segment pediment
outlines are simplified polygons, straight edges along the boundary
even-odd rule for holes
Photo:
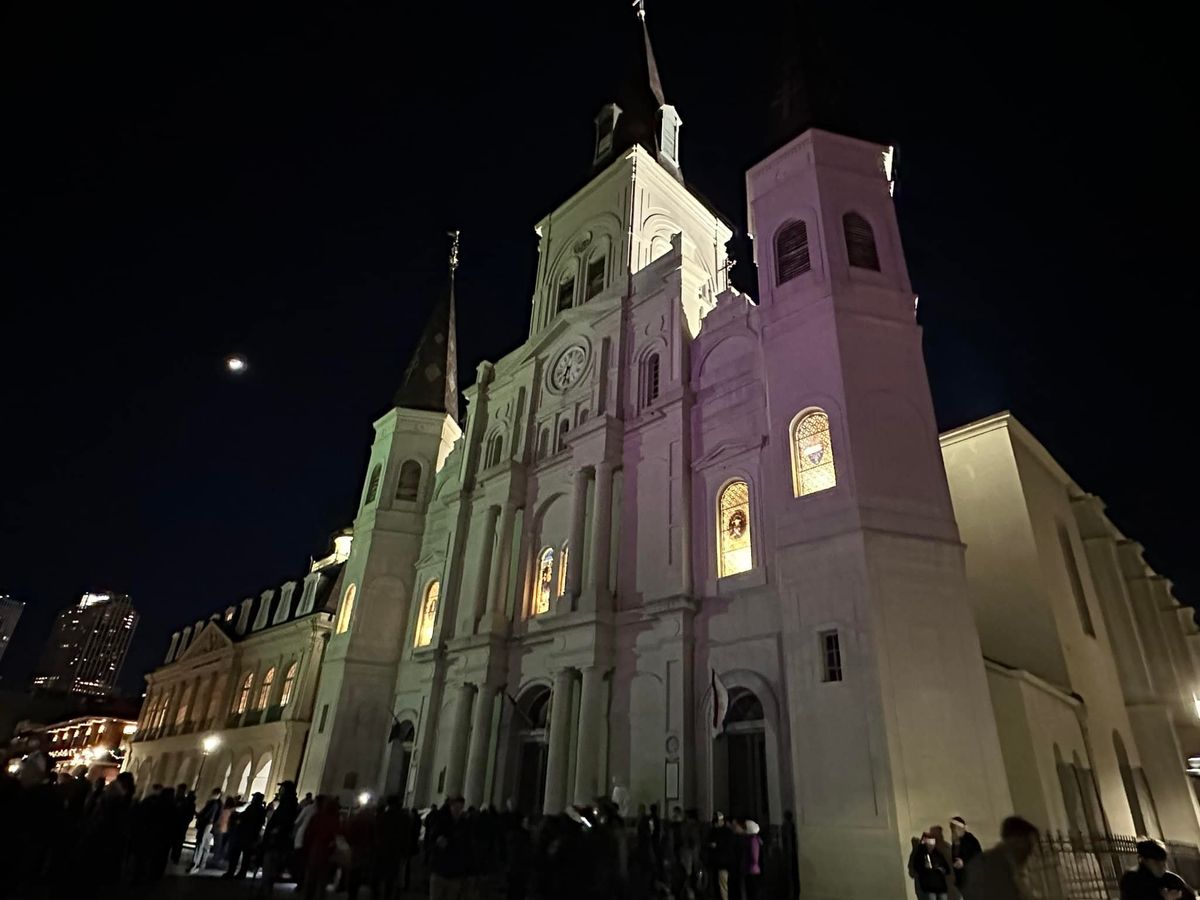
[[[735,459],[748,452],[760,450],[766,444],[766,435],[739,442],[722,442],[709,452],[693,462],[692,470],[702,470],[729,460]]]
[[[232,641],[219,626],[210,621],[192,641],[181,655],[177,657],[176,662],[183,661],[228,648],[232,646]]]

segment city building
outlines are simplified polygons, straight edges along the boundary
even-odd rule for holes
[[[525,343],[478,369],[460,420],[455,333],[456,239],[447,291],[437,301],[391,408],[377,420],[350,547],[331,584],[309,662],[319,667],[304,754],[264,772],[246,741],[216,767],[232,791],[291,777],[297,760],[300,790],[352,798],[360,791],[401,794],[409,807],[461,793],[468,803],[554,812],[598,797],[747,816],[770,828],[794,811],[806,897],[908,896],[910,838],[959,814],[986,840],[1014,810],[1046,827],[1133,835],[1139,831],[1200,845],[1197,810],[1186,772],[1197,743],[1193,624],[1100,509],[1007,415],[938,437],[892,193],[892,148],[813,127],[747,172],[748,214],[757,254],[757,303],[728,284],[728,226],[684,181],[680,112],[665,101],[650,57],[645,90],[597,115],[592,180],[540,222],[537,268]],[[263,672],[283,666],[286,650],[235,657],[254,637],[249,599],[239,616],[200,626],[236,688],[214,689],[201,724],[231,743],[263,726],[245,716],[273,708]],[[190,721],[166,683],[191,663],[182,636],[154,675],[132,755],[156,774],[200,765],[198,734],[181,737],[167,763],[150,757],[169,745],[152,735]]]
[[[8,595],[0,595],[0,661],[1,663],[23,611],[24,604]]]
[[[57,768],[74,774],[81,766],[86,768],[89,781],[101,776],[109,780],[114,779],[126,756],[130,740],[136,731],[136,721],[124,718],[90,715],[49,724],[24,721],[17,726],[21,740],[27,741],[36,734],[41,748],[54,762]]]
[[[139,618],[128,596],[103,592],[84,594],[78,603],[59,613],[35,671],[33,686],[40,690],[102,695],[113,693]]]
[[[345,533],[336,537],[332,554],[311,564],[307,574],[229,607],[174,634],[163,665],[148,676],[146,693],[126,766],[142,791],[153,783],[170,784],[204,782],[197,787],[205,794],[215,786],[244,797],[255,791],[270,793],[279,781],[296,778],[312,721],[315,690],[326,643],[333,625],[333,612],[352,538]]]

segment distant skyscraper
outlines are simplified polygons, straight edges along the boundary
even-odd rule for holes
[[[62,611],[59,615],[35,673],[33,685],[41,689],[90,694],[110,694],[117,681],[139,618],[128,596],[108,593],[85,593],[77,604]]]
[[[2,660],[14,631],[23,611],[24,604],[7,595],[0,595],[0,660]]]

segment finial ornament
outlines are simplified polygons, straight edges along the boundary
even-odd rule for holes
[[[452,277],[458,268],[459,258],[459,239],[460,231],[456,229],[446,233],[453,238],[450,251],[449,262],[449,269]]]
[[[638,18],[643,22],[645,21],[645,5],[644,0],[633,0],[631,5],[636,8]]]

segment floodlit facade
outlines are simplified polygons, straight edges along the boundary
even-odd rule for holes
[[[264,591],[174,634],[163,665],[147,676],[147,688],[126,767],[133,772],[140,791],[154,783],[194,785],[206,795],[214,786],[246,798],[257,790],[271,797],[279,781],[296,778],[312,721],[313,701],[326,642],[333,627],[332,598],[338,596],[343,564],[349,552],[350,536],[338,535],[331,555],[313,562],[305,576]]]
[[[36,669],[32,684],[41,690],[103,695],[112,693],[116,685],[140,617],[128,596],[105,592],[91,592],[83,595],[77,604],[60,611]]]
[[[54,761],[56,768],[73,773],[85,768],[89,781],[101,776],[112,781],[126,758],[130,741],[136,730],[136,722],[118,717],[93,715],[77,717],[47,725],[24,722],[18,724],[17,733],[35,732],[41,735],[42,747]]]

